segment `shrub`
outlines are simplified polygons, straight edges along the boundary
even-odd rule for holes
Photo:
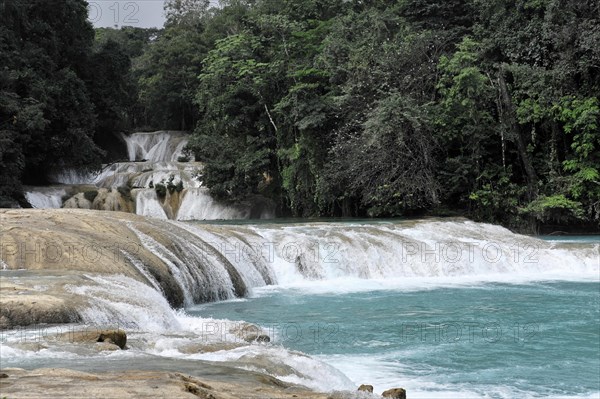
[[[123,198],[128,199],[132,199],[131,196],[131,190],[130,188],[125,186],[120,186],[122,187],[118,187],[117,190]]]
[[[90,202],[93,202],[96,197],[97,197],[99,191],[95,190],[84,191],[84,198]]]
[[[167,189],[165,185],[161,183],[158,183],[154,185],[154,188],[159,198],[164,198],[166,195]]]

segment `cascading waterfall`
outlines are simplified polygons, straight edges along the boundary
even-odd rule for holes
[[[389,286],[395,289],[399,286],[468,283],[475,281],[530,281],[552,279],[597,279],[600,268],[600,245],[555,243],[515,234],[502,227],[465,221],[412,221],[369,224],[335,223],[307,223],[288,225],[273,224],[257,225],[223,225],[153,221],[154,231],[144,231],[129,221],[128,226],[138,238],[144,247],[164,262],[184,293],[186,305],[245,296],[254,289],[271,285],[295,286],[329,290],[359,290]],[[127,256],[133,265],[143,276],[151,288],[158,285],[133,256]]]
[[[367,295],[382,301],[390,295],[402,306],[403,299],[430,292],[467,285],[478,290],[482,282],[484,291],[498,282],[516,282],[515,287],[536,282],[599,282],[600,246],[597,242],[577,243],[552,242],[515,234],[504,228],[460,219],[365,222],[227,224],[169,221],[115,214],[96,216],[94,212],[60,211],[52,214],[53,223],[70,220],[67,230],[83,244],[100,242],[112,249],[114,239],[122,256],[115,260],[113,250],[107,253],[111,260],[65,274],[69,301],[73,302],[80,321],[85,327],[118,328],[126,329],[131,350],[113,356],[140,357],[143,362],[161,359],[214,362],[270,375],[284,381],[301,384],[319,390],[342,389],[356,391],[357,376],[352,375],[352,381],[328,364],[333,356],[312,358],[286,346],[296,336],[286,326],[299,327],[309,346],[317,333],[329,338],[328,323],[320,324],[320,297],[332,303]],[[81,363],[82,356],[107,359],[95,349],[59,343],[43,351],[34,352],[20,344],[16,333],[1,346],[3,363],[17,367],[22,366],[21,359],[60,358],[61,362],[71,357],[74,365]],[[398,329],[411,304],[405,304],[402,317],[383,309],[374,319]],[[240,334],[247,326],[269,336],[276,345],[248,344],[246,335]],[[272,314],[272,326],[252,318],[255,311],[244,312],[263,298],[267,304],[263,311]],[[309,324],[296,323],[286,308],[303,306],[308,301]],[[0,261],[0,267],[10,269],[16,283],[22,276],[13,256]],[[57,275],[35,283],[32,292],[45,291]],[[354,353],[354,344],[346,362],[342,356],[338,363],[368,361]],[[363,323],[360,312],[379,312],[380,308],[370,309],[370,302],[356,313],[358,325]],[[397,375],[391,371],[385,382],[370,379],[366,382],[396,384]],[[211,312],[218,307],[231,307],[231,316]],[[299,303],[277,302],[279,298],[293,298]],[[340,310],[354,315],[344,302]],[[379,338],[368,338],[367,343],[380,344]],[[32,234],[38,233],[38,224],[32,224]],[[230,303],[205,304],[223,299]],[[87,232],[91,225],[101,232]],[[187,309],[174,311],[171,305]],[[15,249],[8,245],[9,256]],[[435,345],[436,350],[448,345]]]
[[[25,189],[25,196],[27,200],[32,206],[33,208],[42,209],[56,209],[61,207],[62,203],[62,198],[67,195],[66,189],[62,187],[47,187],[43,188],[27,187]]]
[[[147,133],[134,133],[130,135],[122,135],[127,145],[129,160],[133,162],[143,160],[149,162],[162,162],[166,161],[175,162],[183,155],[183,149],[188,142],[186,133],[176,131],[172,132],[164,131],[159,132]]]
[[[530,278],[548,278],[554,274],[573,277],[598,274],[600,249],[597,244],[572,247],[515,234],[501,227],[465,221],[422,221],[375,224],[321,223],[288,225],[233,226],[187,226],[187,230],[218,247],[244,275],[244,270],[260,271],[269,278],[247,280],[253,287],[265,284],[269,281],[274,284],[289,284],[348,279],[373,280],[450,277],[491,278],[523,276]]]
[[[89,307],[81,312],[81,317],[86,324],[97,326],[106,326],[125,327],[131,329],[142,329],[146,331],[158,331],[175,330],[179,328],[179,324],[175,315],[164,297],[159,290],[150,287],[140,282],[124,276],[85,276],[90,280],[90,284],[66,287],[74,294],[90,298]]]
[[[269,201],[257,197],[244,204],[232,205],[220,203],[212,198],[206,188],[202,186],[201,178],[203,165],[192,160],[184,161],[183,150],[188,141],[188,134],[169,130],[149,133],[135,133],[123,136],[127,149],[129,160],[106,165],[97,173],[91,174],[73,170],[63,170],[50,177],[54,182],[69,186],[50,188],[30,188],[27,197],[35,208],[58,208],[62,207],[135,212],[139,215],[161,219],[186,220],[243,219],[255,218],[260,219],[274,217],[273,206]],[[94,191],[98,192],[97,197],[89,193]],[[71,198],[63,203],[64,196]],[[160,185],[164,187],[163,191],[158,190]]]

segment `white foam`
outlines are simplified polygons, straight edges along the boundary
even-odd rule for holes
[[[184,132],[179,132],[157,131],[159,132],[139,133],[134,133],[130,135],[122,135],[127,145],[129,161],[146,160],[150,162],[171,161],[177,161],[182,154],[183,148],[187,145],[188,137]]]
[[[183,221],[194,220],[205,220],[248,219],[250,215],[249,209],[244,209],[225,205],[213,199],[209,194],[207,188],[191,188],[186,191],[179,211],[177,215],[177,220]]]
[[[408,368],[400,362],[392,362],[386,359],[389,355],[345,355],[320,355],[315,357],[320,360],[331,365],[343,373],[356,385],[369,384],[374,386],[374,392],[379,394],[388,389],[400,387],[404,388],[410,398],[423,399],[469,398],[480,399],[498,398],[502,399],[525,398],[539,398],[540,394],[536,392],[527,392],[514,387],[503,385],[490,385],[478,384],[472,380],[459,383],[440,383],[433,380],[445,371],[441,370],[428,370],[432,377],[426,375],[420,376],[408,372]],[[586,394],[566,396],[562,395],[544,395],[544,397],[560,399],[567,398],[598,398],[600,393],[586,393]]]
[[[341,292],[368,291],[380,289],[403,289],[428,288],[447,285],[466,285],[490,282],[515,282],[555,280],[596,281],[600,279],[600,250],[598,244],[557,245],[533,238],[514,234],[498,226],[465,222],[420,222],[377,225],[311,224],[284,226],[256,226],[251,229],[273,248],[267,265],[275,273],[277,282],[281,287],[302,289],[311,292]]]
[[[167,216],[164,210],[159,202],[157,195],[154,189],[140,189],[138,190],[133,190],[132,195],[134,196],[136,203],[136,214],[157,219],[166,220]]]
[[[91,281],[90,285],[68,286],[67,289],[73,293],[88,299],[88,308],[80,312],[84,323],[99,326],[114,326],[124,328],[128,330],[159,331],[178,330],[180,327],[172,309],[165,298],[159,292],[145,284],[125,276],[97,276],[85,275]]]
[[[62,207],[62,199],[66,194],[66,190],[62,188],[43,187],[35,188],[31,187],[24,193],[27,200],[33,208],[42,209],[57,209]]]
[[[326,363],[296,351],[289,350],[280,346],[257,344],[226,351],[207,353],[201,353],[188,356],[188,358],[219,362],[226,362],[231,365],[249,370],[267,374],[284,381],[302,385],[317,391],[326,392],[337,390],[356,390],[355,385],[340,371]]]

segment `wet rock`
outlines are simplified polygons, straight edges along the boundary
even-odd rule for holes
[[[263,343],[270,342],[270,338],[267,334],[262,334],[262,329],[254,324],[248,323],[243,323],[233,327],[229,329],[229,332],[233,334],[239,338],[249,343],[254,342],[261,342]]]
[[[100,342],[96,343],[95,348],[99,351],[114,351],[122,349],[117,345],[111,342],[107,341],[103,342]]]
[[[126,333],[122,330],[108,330],[106,331],[102,331],[99,336],[97,342],[105,342],[112,343],[116,345],[122,349],[126,349],[125,348],[127,342],[127,338]]]
[[[157,284],[172,307],[182,307],[184,298],[182,289],[164,261],[142,245],[137,236],[129,227],[133,223],[138,230],[167,246],[173,240],[156,221],[123,212],[103,213],[78,209],[46,209],[22,210],[0,210],[0,234],[3,246],[2,263],[9,270],[25,269],[38,274],[34,277],[49,276],[41,282],[30,280],[35,284],[50,285],[50,290],[46,292],[29,292],[25,295],[9,292],[5,285],[12,280],[1,275],[0,294],[0,328],[11,328],[39,323],[55,324],[80,322],[80,312],[90,305],[80,301],[81,297],[64,287],[81,285],[81,280],[87,280],[86,284],[94,284],[83,274],[120,274],[150,285]],[[138,262],[143,265],[153,282],[133,265]],[[105,198],[103,188],[94,201]],[[29,300],[34,294],[48,296]],[[126,256],[116,249],[126,250],[130,256]]]
[[[177,348],[180,353],[186,354],[207,353],[211,353],[226,350],[232,350],[246,345],[245,343],[227,342],[216,342],[214,343],[194,343],[181,346]]]
[[[75,195],[70,198],[63,203],[63,208],[76,209],[92,209],[92,203],[86,196],[83,192]]]
[[[91,330],[69,332],[61,335],[60,340],[67,341],[74,343],[103,343],[109,345],[115,345],[122,350],[126,348],[127,337],[126,334],[123,330],[112,330],[90,329]]]
[[[261,335],[253,334],[249,334],[244,337],[245,342],[253,342],[266,343],[270,342],[270,338],[268,335],[260,334]]]
[[[200,378],[179,372],[122,370],[113,372],[109,370],[96,374],[56,368],[52,369],[24,370],[20,369],[1,369],[3,373],[10,374],[10,383],[3,382],[0,397],[63,398],[79,397],[132,399],[143,398],[195,399],[237,399],[241,398],[252,399],[279,398],[326,399],[327,394],[310,391],[305,388],[284,383],[272,377],[244,371],[236,371],[237,377],[232,380],[222,375],[212,379]],[[348,396],[335,396],[340,399]]]
[[[4,373],[0,373],[0,379],[3,378],[7,378],[9,377],[8,374]]]
[[[11,345],[15,348],[26,351],[39,351],[43,349],[47,349],[49,347],[45,344],[40,342],[21,342],[23,343],[18,343]]]
[[[60,296],[37,292],[30,287],[20,286],[14,285],[3,279],[0,288],[0,329],[9,329],[19,326],[26,326],[38,324],[69,323],[80,322],[80,317],[74,308],[81,304],[75,300],[69,301],[67,295]]]
[[[374,389],[372,385],[368,385],[362,384],[358,389],[358,391],[369,392],[369,393],[373,393],[373,389]]]
[[[402,388],[395,388],[384,391],[382,394],[383,399],[384,398],[397,399],[406,399],[406,390]]]

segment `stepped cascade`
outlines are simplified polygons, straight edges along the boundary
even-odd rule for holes
[[[366,308],[375,318],[402,322],[408,314],[421,314],[403,302],[414,292],[480,287],[485,291],[498,284],[533,284],[537,281],[598,282],[600,245],[596,242],[552,242],[515,234],[504,228],[461,219],[313,222],[292,223],[270,222],[249,222],[221,223],[160,220],[119,212],[100,212],[78,209],[52,210],[9,210],[0,212],[2,288],[0,327],[7,329],[32,323],[66,323],[84,326],[115,326],[126,329],[133,351],[127,351],[125,361],[141,359],[145,362],[169,359],[203,361],[254,371],[317,390],[355,390],[355,381],[328,364],[333,357],[313,358],[286,346],[296,341],[295,331],[303,331],[305,340],[314,339],[315,323],[301,324],[296,313],[280,316],[287,306],[299,306],[319,298],[337,303],[354,300],[357,295],[403,297],[396,306],[405,308],[401,317],[393,306],[388,310]],[[53,344],[44,352],[21,346],[16,332],[2,348],[3,363],[21,367],[23,358],[54,365],[58,357],[63,367],[74,367],[90,359],[114,359],[73,345]],[[273,302],[265,308],[274,323],[252,327],[254,313],[242,310],[261,298]],[[265,332],[275,344],[249,343],[236,334],[247,326]],[[231,307],[232,314],[222,318],[205,310],[207,306]],[[331,323],[319,324],[319,313],[309,307],[304,317],[313,316],[327,337]],[[470,305],[489,310],[489,303]],[[385,379],[396,382],[395,374]],[[288,301],[287,305],[279,303],[279,298]],[[355,359],[347,364],[361,364]],[[397,323],[393,331],[401,331]]]
[[[190,159],[182,153],[188,141],[187,133],[174,131],[159,131],[150,133],[136,133],[121,136],[127,148],[128,161],[104,165],[101,171],[93,174],[81,173],[75,170],[63,170],[53,175],[52,180],[57,184],[49,187],[26,187],[26,198],[34,208],[46,209],[51,208],[68,208],[91,209],[128,212],[160,219],[185,220],[242,219],[261,219],[275,217],[271,202],[258,196],[241,204],[230,205],[221,203],[213,199],[202,185],[202,176],[203,164]]]
[[[131,296],[122,300],[133,303],[144,303],[145,291],[153,290],[176,307],[214,301],[245,297],[256,289],[273,285],[292,287],[311,287],[328,291],[403,287],[422,283],[426,278],[427,284],[460,284],[476,281],[524,281],[544,279],[598,279],[600,245],[555,243],[515,234],[502,227],[461,220],[425,220],[378,223],[218,224],[191,222],[164,221],[119,213],[100,214],[84,210],[63,210],[57,213],[38,211],[31,218],[22,219],[17,211],[4,213],[2,262],[5,269],[70,269],[83,273],[118,274],[132,278],[145,285],[144,290],[137,290],[142,297]],[[54,253],[61,243],[73,243],[74,248],[95,248],[100,242],[107,251],[91,257],[91,252],[82,252],[74,263],[72,251],[65,247],[59,263],[56,255],[35,257],[20,254],[18,242],[50,248]],[[101,318],[112,317],[123,323],[138,323],[129,319],[134,313],[120,314],[117,308],[106,305],[95,313],[86,313],[89,322],[100,322]],[[105,290],[114,290],[104,279],[99,285],[110,286]]]

